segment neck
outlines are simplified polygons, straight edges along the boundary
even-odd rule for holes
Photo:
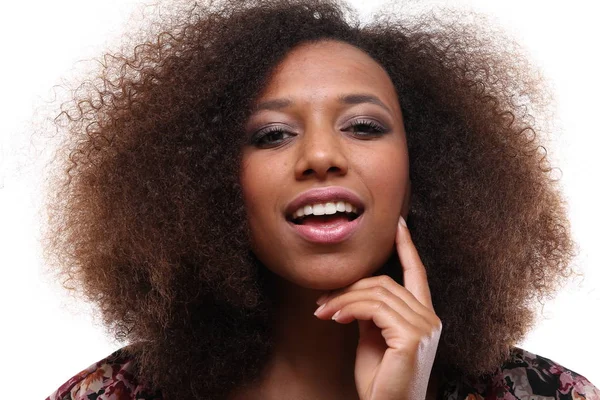
[[[316,300],[326,291],[301,288],[274,275],[272,279],[274,312],[273,327],[273,344],[272,355],[264,370],[260,380],[253,385],[234,395],[232,399],[277,399],[284,398],[292,400],[310,398],[345,399],[358,399],[354,379],[354,364],[356,348],[358,343],[358,326],[356,322],[348,324],[339,324],[333,321],[321,320],[314,316],[314,312],[318,307]]]
[[[273,303],[275,307],[272,356],[264,370],[261,379],[251,387],[247,387],[234,395],[232,399],[277,399],[284,398],[292,400],[312,398],[341,399],[360,399],[356,390],[354,374],[355,357],[359,336],[358,325],[356,321],[346,324],[340,324],[330,320],[319,320],[313,313],[318,307],[316,300],[326,291],[302,288],[275,276],[274,281]],[[427,399],[435,393],[436,389],[434,380],[431,380]]]
[[[357,398],[354,380],[354,370],[355,356],[359,335],[356,321],[349,324],[340,324],[330,320],[319,320],[313,313],[318,307],[316,301],[325,291],[304,289],[282,281],[278,287],[275,329],[275,345],[272,366],[272,373],[281,375],[287,382],[292,381],[313,393],[319,393],[318,398]]]

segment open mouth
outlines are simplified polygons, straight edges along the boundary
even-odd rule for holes
[[[360,197],[352,191],[345,187],[333,187],[315,188],[302,193],[289,203],[286,208],[285,217],[293,232],[306,241],[318,244],[328,245],[341,243],[351,238],[363,226],[365,207]]]
[[[296,233],[309,242],[325,245],[340,243],[350,238],[359,228],[363,219],[363,210],[355,208],[348,211],[341,211],[328,214],[321,214],[318,210],[316,215],[314,214],[289,216],[287,219],[290,225]]]
[[[337,212],[334,214],[314,215],[314,214],[293,218],[291,216],[286,219],[296,225],[322,226],[335,225],[342,223],[350,222],[354,220],[359,217],[362,211],[357,212]]]

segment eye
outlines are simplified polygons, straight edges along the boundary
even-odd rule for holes
[[[380,136],[388,132],[390,130],[372,120],[362,119],[351,121],[348,127],[341,129],[346,132],[350,132],[356,136],[363,137]]]
[[[274,147],[282,143],[286,139],[295,135],[291,133],[286,131],[282,127],[276,126],[271,126],[273,127],[268,127],[256,133],[251,140],[251,144],[259,148],[267,148]]]

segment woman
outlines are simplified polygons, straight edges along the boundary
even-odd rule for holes
[[[466,25],[440,24],[434,18],[402,23],[382,18],[377,25],[361,27],[343,6],[332,1],[232,1],[195,7],[153,40],[139,45],[131,56],[105,56],[103,72],[80,91],[59,117],[70,133],[61,149],[66,173],[54,176],[59,188],[49,206],[53,216],[47,238],[48,253],[90,300],[99,306],[106,324],[130,344],[67,381],[49,399],[81,398],[218,399],[320,398],[324,399],[543,398],[600,398],[600,392],[583,377],[550,360],[513,347],[533,324],[533,301],[551,294],[568,273],[573,250],[562,197],[549,174],[550,168],[529,110],[543,99],[544,91],[516,54],[501,54],[494,41]]]

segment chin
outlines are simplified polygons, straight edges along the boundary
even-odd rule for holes
[[[371,276],[380,266],[373,268],[368,268],[368,263],[346,263],[340,261],[333,263],[331,262],[296,266],[292,269],[293,273],[287,275],[285,279],[297,285],[308,289],[325,290],[332,290],[342,288],[350,285],[361,279]]]
[[[336,251],[328,253],[308,253],[300,254],[296,252],[292,254],[278,253],[280,254],[267,253],[270,257],[262,257],[258,254],[258,259],[276,280],[283,280],[296,286],[308,289],[319,290],[334,290],[348,286],[361,279],[375,275],[386,263],[392,254],[390,250],[379,249],[373,250],[373,245],[370,250],[361,248],[353,252],[343,251]]]

